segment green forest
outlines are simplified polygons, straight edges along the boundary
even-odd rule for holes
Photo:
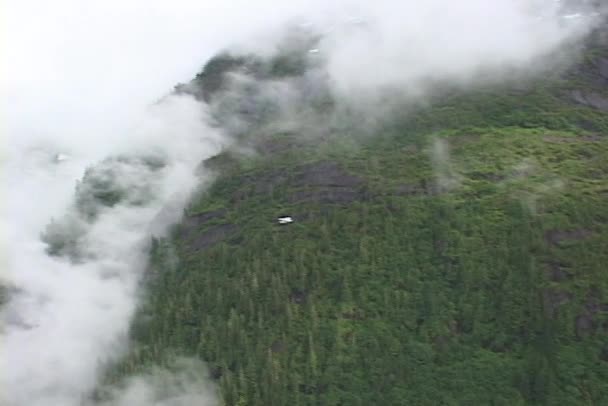
[[[257,153],[245,154],[231,148],[201,165],[217,175],[213,183],[196,195],[169,237],[152,240],[144,297],[131,330],[133,349],[106,377],[112,383],[157,364],[169,365],[178,356],[195,357],[207,363],[209,379],[215,382],[223,405],[607,405],[608,397],[608,113],[598,101],[608,100],[608,45],[591,39],[580,64],[526,80],[511,80],[466,90],[454,89],[416,108],[398,106],[368,133],[358,130],[357,121],[332,122],[322,136],[308,138],[299,131],[271,131],[272,106],[250,123],[247,134],[234,134]],[[207,101],[221,93],[224,72],[246,64],[259,68],[261,77],[290,77],[302,74],[302,61],[288,54],[266,64],[223,55],[209,63],[193,82]],[[313,101],[320,112],[334,103],[321,91]],[[219,125],[232,106],[224,104],[217,108]],[[295,223],[283,226],[275,220],[282,215],[292,216]]]

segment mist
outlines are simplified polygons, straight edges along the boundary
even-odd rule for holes
[[[210,406],[218,403],[214,388],[209,382],[205,366],[199,361],[191,359],[178,358],[170,365],[170,369],[153,368],[145,374],[131,377],[121,386],[106,388],[108,400],[100,404],[100,406],[145,406],[149,405],[176,406],[187,406],[195,404],[199,406]]]
[[[136,132],[123,146],[130,159],[104,161],[107,165],[95,165],[101,176],[85,175],[79,186],[77,204],[68,199],[65,207],[53,214],[55,228],[31,229],[29,235],[15,226],[9,228],[11,245],[21,244],[9,252],[9,302],[4,308],[5,330],[3,340],[6,365],[2,384],[9,389],[7,404],[64,405],[76,404],[86,393],[94,388],[101,372],[100,367],[126,351],[128,323],[136,305],[137,284],[146,262],[146,244],[152,234],[159,235],[168,225],[177,221],[190,192],[204,179],[194,175],[199,159],[216,154],[222,147],[219,133],[205,126],[202,107],[190,98],[174,96],[167,99],[150,110],[150,117],[140,132]],[[9,207],[13,215],[27,216],[45,201],[34,197],[29,207],[23,207],[37,190],[25,190],[21,196],[12,195]],[[124,191],[119,202],[110,206],[98,201],[86,201],[91,196],[95,197],[99,189],[91,191],[88,187],[100,181],[103,189],[109,179],[111,187],[100,191]],[[34,169],[44,173],[61,172],[64,164],[50,161],[39,165]],[[132,157],[160,156],[160,166],[149,168],[146,163]],[[10,179],[19,179],[23,172],[9,166],[6,173]],[[53,256],[48,255],[48,248],[56,244],[62,249]],[[69,182],[68,196],[74,196],[74,182]],[[166,207],[172,207],[171,213],[163,212]],[[69,160],[64,171],[69,171]],[[10,190],[18,190],[19,184]]]
[[[480,78],[482,72],[492,80],[500,80],[505,73],[515,69],[534,69],[533,62],[553,52],[566,43],[571,43],[585,35],[593,25],[593,16],[568,19],[562,17],[563,10],[559,1],[498,0],[490,3],[480,0],[454,2],[431,0],[420,4],[413,2],[378,2],[363,9],[358,29],[336,31],[327,39],[328,69],[335,85],[340,91],[369,93],[380,88],[397,87],[402,93],[421,97],[432,83],[438,81],[458,82],[467,85]]]
[[[426,98],[437,80],[470,87],[482,71],[488,80],[500,82],[509,68],[533,71],[541,58],[580,41],[599,18],[582,7],[583,17],[564,18],[561,2],[547,0],[447,1],[337,1],[330,5],[320,1],[199,2],[193,1],[111,1],[97,2],[13,0],[6,3],[4,59],[9,61],[2,76],[4,128],[0,175],[4,186],[0,222],[2,237],[0,281],[7,291],[3,307],[1,401],[4,405],[79,405],[98,384],[105,366],[128,352],[127,330],[137,304],[139,282],[146,265],[146,245],[152,235],[160,235],[179,219],[194,188],[212,181],[212,175],[194,171],[202,161],[236,142],[224,131],[211,123],[209,106],[189,95],[168,95],[175,84],[189,81],[209,58],[224,48],[268,57],[277,51],[287,25],[305,27],[320,38],[313,54],[331,92],[346,102],[373,106],[382,90],[391,89],[413,98]],[[150,376],[134,377],[111,404],[145,404],[156,395],[152,388],[159,378],[181,389],[181,377],[156,370]],[[308,101],[299,94],[307,82],[276,81],[264,96],[286,105]],[[109,203],[95,200],[83,209],[83,199],[96,195],[96,183],[109,180],[117,197]],[[214,404],[214,390],[206,386],[204,392],[195,391],[182,398]],[[286,121],[303,110],[286,108],[276,127],[289,126]],[[438,144],[434,155],[441,159],[446,149]],[[199,370],[203,367],[189,362],[188,368]],[[54,243],[57,255],[48,255]],[[205,380],[197,371],[195,381]],[[318,72],[305,80],[316,80]]]

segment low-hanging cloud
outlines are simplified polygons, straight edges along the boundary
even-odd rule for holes
[[[104,365],[126,351],[126,332],[136,305],[138,281],[144,267],[146,241],[178,220],[191,192],[203,180],[194,172],[201,160],[220,151],[230,140],[210,125],[205,105],[186,95],[163,97],[175,83],[188,81],[211,55],[225,48],[267,56],[279,49],[285,24],[296,24],[314,33],[319,39],[310,57],[318,59],[320,68],[301,81],[276,81],[259,93],[268,99],[288,100],[280,114],[283,119],[310,114],[309,109],[293,108],[309,102],[301,90],[321,76],[331,91],[347,100],[370,96],[386,88],[416,97],[425,95],[431,82],[442,81],[472,84],[479,72],[489,72],[499,79],[505,68],[527,69],[531,63],[584,36],[595,24],[589,10],[581,8],[583,16],[564,18],[563,3],[549,0],[380,1],[340,0],[329,5],[320,0],[203,2],[197,1],[107,1],[101,2],[13,0],[7,3],[5,60],[9,61],[2,76],[6,136],[0,171],[5,188],[0,227],[3,233],[1,282],[9,288],[9,302],[3,307],[2,372],[0,379],[0,403],[19,406],[78,405],[97,384]],[[157,395],[148,384],[161,376],[166,384],[181,387],[179,376],[157,372],[131,380],[125,392],[117,392],[112,404],[143,404]],[[80,178],[82,196],[97,196],[98,188],[87,189],[87,181],[98,180],[109,201],[91,200],[87,210],[79,209],[74,187]],[[49,257],[48,249],[58,237],[70,249]],[[291,121],[272,122],[273,129],[290,129]],[[208,391],[194,394],[202,402],[214,402]],[[246,124],[234,119],[233,125],[246,132]],[[117,185],[104,190],[105,176]],[[151,157],[162,162],[158,167],[146,160]],[[241,84],[252,79],[241,76]]]
[[[204,364],[198,360],[181,358],[173,361],[169,368],[164,369],[157,367],[152,367],[147,373],[128,378],[121,386],[106,388],[103,396],[105,400],[99,402],[97,406],[146,406],[150,405],[161,406],[212,406],[217,404],[216,388],[211,385],[208,379],[207,370]]]
[[[303,50],[308,67],[304,75],[264,81],[266,97],[270,88],[283,89],[275,95],[274,105],[281,107],[283,115],[271,123],[297,122],[302,127],[308,122],[319,122],[306,117],[310,104],[302,88],[325,87],[333,99],[335,116],[354,114],[373,132],[373,123],[396,110],[403,114],[406,105],[428,103],[441,90],[528,80],[545,72],[566,67],[579,57],[583,40],[603,19],[605,10],[586,1],[524,0],[499,0],[489,3],[482,0],[466,0],[455,2],[432,0],[425,2],[381,0],[375,2],[351,1],[338,2],[326,7],[318,7],[315,13],[293,20],[268,34],[256,36],[228,50],[234,55],[254,55],[268,58],[277,53],[301,53],[302,43],[309,42],[309,49]],[[231,89],[223,94],[223,99],[235,98],[257,102],[237,89],[244,79],[232,80]],[[286,105],[297,114],[290,115]],[[248,75],[246,68],[238,74]],[[259,81],[254,73],[250,80]]]
[[[101,172],[100,176],[84,177],[76,194],[85,198],[83,207],[76,207],[80,200],[68,204],[64,215],[59,211],[55,224],[61,225],[42,241],[20,230],[14,218],[9,228],[10,239],[15,248],[9,255],[9,274],[4,276],[5,282],[11,289],[10,300],[2,310],[5,323],[3,346],[5,367],[0,383],[3,388],[10,388],[1,394],[6,405],[77,405],[82,397],[94,389],[101,372],[100,368],[124,352],[129,322],[135,308],[138,282],[146,262],[146,245],[151,235],[161,233],[177,220],[192,191],[203,180],[194,173],[201,159],[214,155],[222,149],[222,136],[218,131],[207,126],[202,106],[189,96],[171,96],[151,108],[150,117],[123,146],[126,158],[106,161],[90,168]],[[25,201],[26,196],[12,195],[8,209],[19,214],[19,197]],[[23,174],[15,167],[9,165],[6,169],[14,184]],[[62,163],[47,162],[45,166],[35,167],[32,171],[52,171]],[[60,247],[56,252],[48,252],[55,242]],[[173,209],[166,215],[160,215],[167,206]],[[90,191],[90,183],[100,184]],[[121,148],[116,148],[117,156],[121,156]],[[38,200],[37,205],[45,204],[43,200]]]
[[[494,71],[498,73],[507,68],[534,68],[530,64],[537,58],[552,52],[564,43],[581,38],[592,28],[596,20],[588,9],[581,6],[585,14],[573,19],[564,18],[561,3],[550,0],[497,0],[490,2],[479,0],[458,1],[431,0],[423,2],[406,2],[377,1],[361,7],[361,18],[355,26],[330,33],[327,40],[328,64],[329,72],[337,87],[343,91],[356,90],[363,91],[395,86],[402,92],[415,94],[423,92],[425,84],[434,80],[454,81],[470,83],[483,71]]]

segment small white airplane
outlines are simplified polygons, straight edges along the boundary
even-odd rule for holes
[[[294,222],[293,218],[289,216],[282,216],[277,219],[279,225],[284,225],[292,223]]]
[[[65,161],[69,159],[69,156],[65,154],[59,153],[58,153],[54,155],[53,160],[56,163],[60,163]]]
[[[564,19],[576,19],[584,16],[583,14],[579,13],[575,13],[571,14],[565,15],[560,16]]]

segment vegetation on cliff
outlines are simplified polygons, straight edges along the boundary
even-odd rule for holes
[[[235,132],[256,154],[241,154],[232,149],[202,164],[219,174],[215,184],[191,202],[183,221],[167,239],[154,240],[144,300],[132,329],[135,350],[108,377],[112,381],[178,355],[196,356],[208,363],[210,378],[218,382],[225,405],[429,405],[608,404],[608,184],[608,115],[602,101],[608,100],[608,51],[600,41],[591,44],[582,63],[566,71],[528,81],[445,93],[427,105],[388,116],[369,134],[319,114],[326,133],[309,138],[304,127],[277,130],[265,115],[238,109],[248,131]],[[235,104],[214,103],[211,91],[221,95],[221,82],[246,62],[223,55],[190,85],[214,107],[220,124]],[[263,95],[262,87],[276,78],[271,69],[261,69],[254,88],[246,86],[249,95]],[[333,106],[324,92],[302,98],[302,102]],[[288,213],[296,221],[288,226],[277,226],[275,218]],[[280,77],[303,75],[298,69]],[[201,85],[211,76],[215,82]]]

